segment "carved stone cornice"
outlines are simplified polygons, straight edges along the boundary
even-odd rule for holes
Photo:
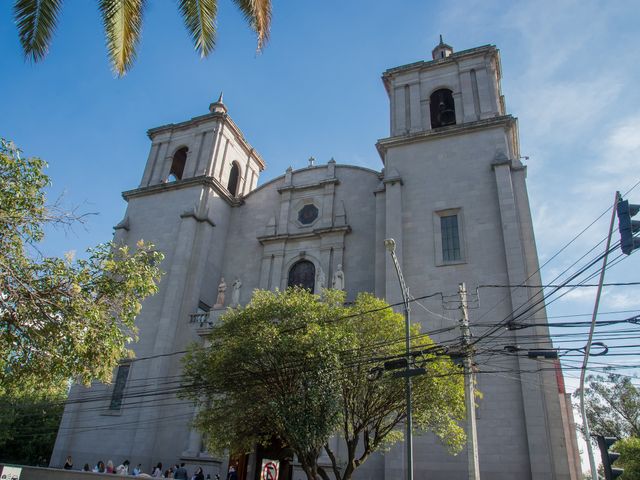
[[[292,184],[286,184],[280,187],[276,190],[280,193],[288,191],[296,191],[323,187],[325,185],[329,184],[333,184],[337,185],[341,183],[337,177],[331,178],[326,178],[316,182],[305,184],[300,184],[296,185]]]
[[[127,201],[131,198],[139,197],[161,193],[167,191],[177,190],[197,186],[210,187],[231,206],[234,207],[242,205],[244,201],[242,197],[232,197],[229,193],[218,180],[211,176],[203,175],[167,183],[157,184],[126,191],[122,193],[122,197]]]
[[[510,114],[501,116],[453,125],[406,135],[400,135],[377,140],[376,147],[383,162],[384,162],[387,150],[392,147],[414,143],[434,140],[446,137],[466,134],[473,131],[482,130],[498,127],[508,128],[517,127],[517,119]]]
[[[230,129],[247,155],[253,157],[258,164],[261,172],[265,167],[265,163],[260,154],[249,143],[245,138],[242,132],[239,128],[227,113],[219,112],[214,112],[195,117],[183,122],[176,123],[172,123],[149,129],[146,133],[151,140],[157,135],[165,133],[170,135],[178,131],[184,130],[210,122],[217,120],[221,122]]]
[[[336,233],[341,233],[344,235],[351,232],[351,228],[348,224],[343,226],[334,226],[314,229],[310,231],[295,233],[287,233],[272,235],[265,235],[257,237],[258,241],[263,245],[266,243],[290,240],[295,240],[307,238],[316,238],[324,235]]]

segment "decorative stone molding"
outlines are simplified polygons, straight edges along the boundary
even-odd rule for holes
[[[337,233],[342,232],[346,234],[351,232],[351,228],[348,224],[343,226],[336,226],[325,228],[319,228],[308,232],[279,234],[273,235],[265,235],[257,237],[257,239],[263,246],[265,243],[277,241],[319,237],[324,234],[331,233]]]
[[[128,202],[130,198],[134,198],[159,193],[165,191],[177,190],[197,186],[205,186],[211,188],[232,207],[243,205],[245,200],[241,197],[237,198],[230,195],[226,189],[218,180],[211,176],[203,175],[168,183],[158,184],[126,191],[121,194],[124,200]]]
[[[277,191],[281,193],[288,191],[296,191],[321,187],[327,184],[333,184],[337,185],[341,183],[338,178],[334,177],[332,178],[327,178],[313,183],[296,185],[290,184],[286,184],[278,188]],[[320,167],[313,167],[316,168],[322,168]]]
[[[204,222],[208,223],[211,227],[215,227],[215,223],[213,221],[210,217],[208,208],[200,208],[195,204],[191,209],[187,210],[180,215],[181,218],[193,218],[199,222]]]
[[[126,231],[130,231],[130,221],[128,215],[123,219],[123,220],[113,227],[114,230],[118,230],[122,229]]]
[[[450,136],[465,134],[475,130],[481,130],[501,126],[505,128],[517,127],[517,119],[511,115],[505,115],[497,117],[443,127],[438,128],[437,130],[423,131],[415,134],[395,136],[377,140],[376,147],[383,162],[388,148],[406,144]]]

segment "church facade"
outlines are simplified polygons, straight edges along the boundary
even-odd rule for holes
[[[180,354],[193,341],[205,341],[217,319],[229,305],[249,303],[253,289],[283,289],[297,283],[318,292],[322,286],[344,287],[350,300],[360,291],[372,292],[394,304],[402,299],[393,263],[383,241],[393,237],[406,282],[414,298],[440,291],[443,295],[411,304],[412,319],[428,331],[457,325],[460,317],[453,297],[463,281],[470,293],[471,332],[479,338],[495,324],[509,318],[539,292],[531,288],[481,289],[481,285],[540,285],[539,267],[525,182],[526,168],[520,161],[517,119],[507,113],[500,86],[500,51],[492,44],[458,52],[442,42],[432,51],[432,59],[389,69],[381,77],[390,101],[390,135],[376,143],[384,167],[380,171],[330,162],[293,170],[257,186],[266,164],[230,117],[221,97],[205,115],[149,130],[151,149],[139,187],[122,193],[128,205],[124,219],[116,227],[115,240],[134,245],[142,237],[166,254],[162,269],[166,272],[157,295],[146,300],[137,321],[141,339],[134,347],[137,359],[119,364],[112,385],[72,386],[50,464],[59,467],[70,454],[76,464],[129,460],[149,471],[155,463],[199,465],[214,478],[217,472],[224,479],[231,463],[245,480],[259,478],[260,451],[239,458],[215,457],[204,450],[201,435],[189,425],[195,411],[191,403],[176,398],[181,376]],[[492,336],[478,343],[476,381],[483,396],[477,407],[478,453],[481,476],[490,479],[579,479],[581,475],[571,405],[564,388],[558,362],[492,351],[507,343],[525,348],[551,348],[544,308],[518,320],[539,325],[522,331],[499,331],[500,346],[492,345]],[[452,457],[434,436],[427,433],[414,435],[414,478],[455,480],[469,478],[467,452]],[[403,442],[372,457],[357,471],[355,479],[395,480],[406,476]],[[460,335],[456,329],[432,338],[445,342]],[[306,478],[295,466],[286,476],[291,480]],[[535,332],[537,344],[524,339]]]

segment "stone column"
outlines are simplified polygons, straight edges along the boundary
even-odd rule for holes
[[[264,290],[269,289],[269,281],[271,273],[271,264],[273,260],[273,256],[271,254],[267,255],[265,254],[262,259],[261,263],[261,267],[259,284],[259,288]]]
[[[460,124],[463,123],[465,116],[465,110],[462,99],[462,94],[459,92],[454,92],[452,95],[454,100],[455,110],[456,124]]]
[[[402,181],[396,170],[392,169],[386,172],[384,181],[386,188],[385,198],[386,202],[386,230],[385,239],[390,238],[394,238],[396,245],[396,254],[401,267],[403,264],[403,238],[402,215]],[[396,271],[391,257],[385,248],[385,300],[391,304],[402,302],[402,297]]]
[[[165,171],[166,158],[168,153],[169,143],[168,141],[161,144],[158,151],[150,177],[151,177],[147,185],[159,184],[165,179],[168,174],[170,167],[170,162],[166,169],[166,174],[164,177],[163,175]]]
[[[158,355],[173,352],[177,329],[184,324],[184,299],[189,297],[186,290],[192,284],[190,276],[192,272],[190,268],[194,255],[198,256],[198,249],[194,248],[199,222],[192,216],[186,216],[182,219],[171,259],[171,265],[163,267],[169,269],[164,279],[165,286],[161,312],[157,322],[156,334],[153,343],[153,354]],[[160,423],[159,419],[162,408],[141,408],[137,420],[138,428],[135,435],[131,456],[139,458],[143,461],[150,459],[154,450],[155,440]],[[172,357],[159,357],[148,361],[146,378],[159,379],[154,381],[155,385],[148,386],[150,391],[159,388],[159,384],[167,374]],[[148,400],[143,397],[141,401]]]
[[[548,420],[545,410],[544,385],[539,385],[541,378],[537,373],[526,373],[536,369],[537,364],[526,357],[518,356],[518,363],[520,371],[520,383],[523,402],[524,417],[526,429],[532,480],[552,479],[556,478],[553,466]],[[523,283],[527,280],[525,261],[520,235],[520,225],[511,174],[511,166],[509,161],[493,165],[497,190],[509,284],[516,285]],[[514,311],[529,301],[528,289],[521,288],[512,290],[511,296],[511,306]],[[530,335],[529,330],[517,330],[516,339]],[[524,338],[523,344],[528,347]]]
[[[147,161],[143,175],[142,179],[139,186],[144,187],[148,186],[150,182],[152,173],[156,162],[158,158],[158,152],[163,143],[159,142],[152,145]]]
[[[422,120],[421,116],[422,114],[420,106],[420,84],[417,82],[410,85],[409,94],[410,92],[410,121],[411,125],[410,130],[411,133],[416,133],[422,131]]]
[[[476,74],[480,107],[480,118],[483,119],[492,117],[496,111],[494,107],[496,103],[495,95],[491,80],[489,77],[485,68],[476,69]]]
[[[474,97],[472,84],[470,71],[465,71],[460,73],[460,81],[462,100],[464,110],[464,114],[458,119],[458,123],[476,121],[479,117],[479,112],[475,112],[474,101]]]
[[[289,211],[291,200],[291,190],[287,190],[280,193],[280,208],[279,217],[277,225],[278,234],[286,234],[288,231],[289,215]]]
[[[393,93],[394,100],[392,103],[393,120],[392,125],[393,126],[392,135],[403,135],[407,128],[405,114],[405,91],[404,86],[401,86],[394,88]]]

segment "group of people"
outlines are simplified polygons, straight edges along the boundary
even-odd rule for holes
[[[119,465],[116,468],[112,460],[108,460],[106,464],[100,459],[93,468],[86,462],[81,470],[85,472],[103,473],[121,475],[128,475],[151,478],[169,478],[183,480],[211,480],[211,476],[207,473],[206,478],[201,467],[197,467],[190,477],[184,463],[173,465],[166,469],[163,469],[163,464],[159,462],[152,470],[150,474],[144,472],[140,463],[130,471],[130,464],[129,460],[125,460]],[[63,467],[66,470],[73,470],[73,465],[72,457],[68,456]],[[215,480],[220,480],[219,474],[215,474]],[[238,477],[232,477],[233,480]]]

